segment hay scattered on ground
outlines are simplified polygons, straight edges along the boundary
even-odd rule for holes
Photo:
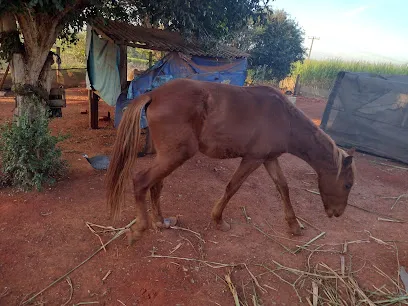
[[[400,283],[400,266],[397,243],[375,237],[369,231],[365,231],[367,237],[363,239],[332,244],[317,244],[326,233],[322,232],[310,240],[304,241],[289,239],[276,232],[272,234],[253,223],[245,211],[246,222],[251,223],[250,228],[256,230],[281,247],[292,256],[300,256],[308,251],[306,267],[302,269],[287,266],[272,259],[267,263],[227,263],[214,260],[204,260],[200,251],[201,258],[192,258],[157,254],[154,248],[149,258],[169,260],[178,265],[175,261],[182,261],[217,270],[226,270],[223,278],[218,277],[232,294],[232,299],[235,305],[263,305],[262,300],[270,291],[279,291],[266,282],[261,276],[266,275],[276,278],[283,286],[289,285],[300,302],[314,306],[327,305],[331,306],[384,305],[408,305],[408,294],[405,288]],[[352,268],[352,255],[347,247],[352,244],[362,247],[368,243],[375,243],[395,253],[397,266],[396,277],[391,276],[383,271],[374,263],[366,261],[363,266],[356,269]],[[69,303],[72,299],[73,287],[68,275],[77,269],[102,250],[106,251],[105,247],[124,233],[135,222],[134,221],[122,228],[107,227],[87,222],[86,225],[98,239],[102,246],[86,260],[73,269],[27,300],[23,304],[31,302],[46,290],[65,278],[70,286],[69,298],[65,304]],[[358,273],[369,271],[383,277],[384,285],[377,287],[367,288],[361,286],[358,277]],[[324,252],[338,258],[340,267],[334,268],[321,261],[312,266],[312,258],[315,254]],[[202,234],[189,229],[174,226],[173,230],[180,230],[191,234],[196,237],[200,245],[206,242]],[[233,271],[246,270],[245,279],[238,280],[231,277]],[[107,243],[103,243],[100,234],[114,235]],[[174,253],[185,244],[181,242],[169,252]],[[83,302],[75,305],[95,304],[99,301]],[[112,271],[110,269],[102,280],[106,281]],[[280,240],[290,242],[292,246],[283,245]],[[188,239],[181,237],[190,244],[195,249],[193,243]],[[235,286],[240,280],[242,287]],[[256,270],[262,271],[258,274],[251,272]],[[8,294],[7,289],[2,295]]]

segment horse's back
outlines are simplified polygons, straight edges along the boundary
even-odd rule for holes
[[[253,87],[244,87],[215,83],[180,79],[169,82],[152,92],[152,103],[148,111],[148,117],[149,125],[161,131],[162,136],[166,127],[173,127],[173,133],[179,133],[178,138],[190,138],[194,137],[200,151],[209,156],[216,158],[231,158],[252,155],[278,154],[285,150],[289,129],[288,119],[285,113],[287,107],[286,102],[277,90],[265,86]]]

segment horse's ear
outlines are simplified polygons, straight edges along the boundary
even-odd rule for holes
[[[354,156],[350,155],[346,157],[345,157],[343,161],[343,167],[346,168],[350,167],[352,163],[353,159],[353,157]]]
[[[353,147],[347,150],[346,149],[346,153],[350,156],[353,156],[356,150],[356,149],[357,148]]]

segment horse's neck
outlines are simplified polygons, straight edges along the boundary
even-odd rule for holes
[[[300,158],[306,162],[318,173],[322,171],[337,171],[338,166],[335,160],[333,150],[337,151],[336,147],[329,137],[304,115],[299,113],[291,117],[291,135],[288,146],[288,153],[292,154]]]

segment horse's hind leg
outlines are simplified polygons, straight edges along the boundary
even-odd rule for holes
[[[159,182],[153,185],[150,189],[150,195],[152,212],[151,216],[152,222],[152,226],[157,229],[158,228],[167,228],[171,226],[175,226],[177,222],[177,218],[173,217],[171,217],[164,219],[162,215],[160,204],[160,199],[161,193],[163,186],[163,180],[160,180]]]
[[[146,203],[146,194],[149,189],[153,187],[154,200],[159,199],[163,179],[193,155],[192,151],[190,155],[185,152],[180,151],[176,154],[168,154],[161,157],[157,156],[153,164],[150,168],[137,172],[133,178],[134,192],[136,207],[136,223],[130,228],[129,243],[130,244],[141,237],[143,233],[148,227],[148,217]],[[160,206],[156,205],[155,207],[158,218],[161,216]],[[157,200],[154,204],[158,204]],[[171,156],[171,160],[168,156]]]
[[[163,186],[163,180],[160,180],[159,182],[153,185],[150,189],[150,194],[152,213],[152,225],[155,227],[160,227],[158,223],[162,224],[163,222],[163,218],[160,205],[160,197]]]
[[[244,158],[238,168],[233,175],[230,181],[227,186],[224,194],[220,200],[215,204],[212,210],[212,218],[221,230],[226,231],[230,229],[230,225],[226,221],[222,219],[222,214],[228,202],[231,198],[238,190],[242,184],[252,172],[258,168],[263,162],[263,160],[258,160],[246,159]]]
[[[276,159],[270,160],[265,162],[264,165],[269,174],[273,180],[281,196],[284,206],[285,218],[289,226],[291,233],[295,235],[300,235],[301,233],[300,227],[297,221],[290,199],[289,194],[289,190],[285,176],[284,176],[277,158]]]

